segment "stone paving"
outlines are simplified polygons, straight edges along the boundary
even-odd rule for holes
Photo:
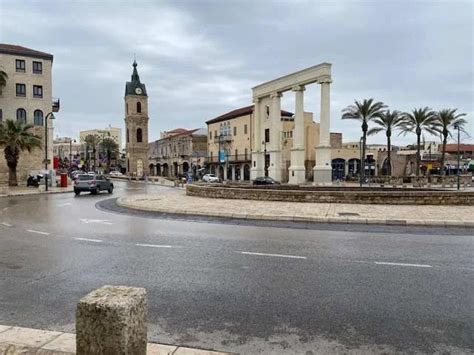
[[[27,328],[0,325],[0,354],[7,355],[32,354],[43,355],[70,355],[76,353],[76,334]],[[147,344],[147,355],[207,355],[230,355],[231,353],[206,350],[172,345],[149,343]]]
[[[266,201],[227,199],[218,199],[187,196],[185,191],[176,189],[164,194],[135,195],[120,198],[116,201],[120,206],[140,210],[189,215],[202,215],[220,217],[310,222],[331,223],[385,224],[392,225],[420,225],[441,226],[474,227],[474,206],[396,205],[339,204],[325,203],[309,203]]]

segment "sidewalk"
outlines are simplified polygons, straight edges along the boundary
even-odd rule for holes
[[[27,328],[7,326],[0,325],[0,354],[5,355],[29,354],[54,355],[68,355],[76,353],[75,334]],[[148,343],[147,350],[148,355],[227,355],[232,353],[226,353],[178,346],[152,343]]]
[[[73,191],[73,185],[69,185],[65,188],[55,187],[49,187],[48,191],[40,190],[40,188],[20,186],[16,187],[10,187],[6,186],[4,187],[0,187],[0,197],[13,196],[19,196],[39,194],[45,194],[64,193]]]
[[[116,203],[120,206],[140,210],[176,214],[260,220],[272,220],[302,222],[371,224],[450,227],[474,227],[474,206],[400,205],[337,204],[331,203],[307,203],[227,199],[218,199],[187,196],[184,190],[173,190],[166,194],[159,194],[137,195],[119,198]]]

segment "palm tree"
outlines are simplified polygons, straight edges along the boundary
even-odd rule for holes
[[[6,72],[2,70],[0,70],[0,95],[2,94],[2,90],[6,85],[6,81],[7,83],[8,76]]]
[[[119,147],[117,143],[114,139],[110,138],[104,138],[101,143],[102,148],[106,155],[107,159],[107,164],[106,171],[109,172],[110,170],[110,164],[112,156],[116,157],[116,155],[119,151]]]
[[[363,142],[362,150],[361,173],[361,181],[363,181],[365,174],[365,167],[366,145],[366,140],[368,128],[368,122],[376,118],[381,117],[383,110],[386,106],[381,102],[374,102],[373,98],[368,99],[364,99],[362,103],[357,101],[353,105],[349,105],[349,106],[342,110],[342,119],[354,119],[358,120],[362,122]]]
[[[465,113],[456,113],[457,109],[443,109],[436,113],[437,124],[435,127],[435,131],[439,133],[442,139],[442,143],[443,147],[442,149],[441,170],[441,174],[444,175],[445,173],[444,166],[445,168],[445,153],[448,137],[452,137],[451,130],[458,126],[461,131],[465,132],[464,127],[467,123],[467,121],[461,117],[467,116]]]
[[[0,124],[0,147],[4,147],[4,154],[9,170],[9,186],[18,186],[16,172],[19,159],[20,153],[26,150],[30,153],[35,148],[40,148],[42,144],[41,137],[37,136],[30,132],[32,125],[22,123],[18,121],[10,120],[6,120],[4,123]]]
[[[94,135],[90,134],[92,135],[87,135],[83,140],[86,145],[86,155],[88,155],[89,148],[93,148],[92,149],[94,164],[94,170],[93,168],[94,172],[96,168],[96,149],[100,142],[100,137],[96,135]]]
[[[387,175],[391,176],[392,173],[391,168],[391,139],[392,131],[397,128],[402,120],[402,117],[399,111],[393,110],[395,111],[386,110],[380,117],[376,117],[372,120],[378,127],[371,128],[368,132],[368,136],[373,135],[383,131],[385,132],[387,139]]]
[[[399,126],[402,134],[406,135],[408,133],[415,133],[417,137],[417,141],[416,166],[416,175],[419,176],[421,157],[420,151],[421,149],[421,138],[423,131],[425,131],[433,135],[437,133],[436,130],[437,124],[436,113],[428,107],[424,108],[414,109],[411,113],[407,113],[403,114],[403,119]]]

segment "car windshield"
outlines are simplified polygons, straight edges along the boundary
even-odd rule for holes
[[[78,179],[83,181],[92,180],[94,179],[94,176],[92,175],[80,175],[79,174]]]

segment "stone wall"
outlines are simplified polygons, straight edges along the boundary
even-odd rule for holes
[[[186,189],[186,195],[210,198],[237,199],[260,200],[295,202],[328,203],[384,204],[395,205],[474,205],[474,191],[458,191],[410,189],[370,189],[330,188],[301,188],[289,189],[286,187],[282,188],[238,187],[228,187],[220,185],[207,185],[189,184]]]

